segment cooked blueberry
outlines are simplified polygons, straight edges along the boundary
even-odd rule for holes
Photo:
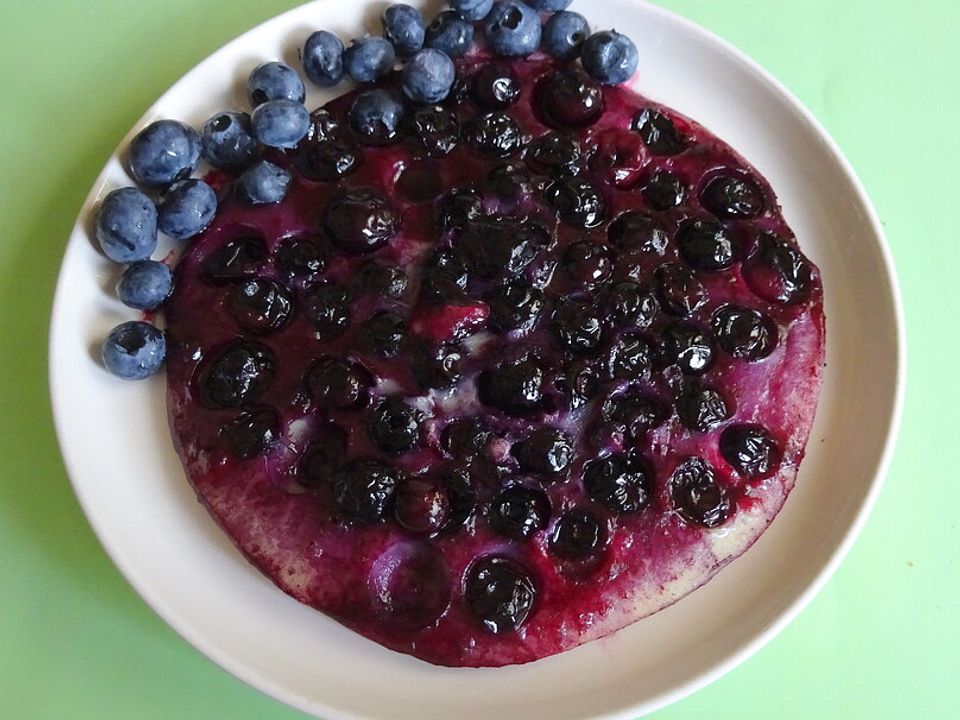
[[[726,494],[716,481],[714,470],[707,462],[700,458],[690,458],[678,466],[671,477],[669,484],[674,506],[683,519],[692,524],[710,528],[716,527],[724,523],[730,515],[732,509]]]
[[[246,460],[264,454],[278,440],[280,433],[280,416],[274,409],[267,407],[258,407],[247,411],[228,422],[223,428],[222,433],[232,453],[239,458]]]
[[[537,588],[531,573],[515,560],[500,556],[486,556],[476,561],[468,572],[465,585],[465,599],[472,613],[489,633],[501,635],[516,631],[524,624],[533,610],[537,595]]]
[[[201,141],[202,155],[206,161],[216,168],[234,171],[245,168],[260,156],[262,149],[254,137],[250,117],[247,113],[226,111],[215,114],[204,124]]]
[[[398,266],[385,264],[372,260],[360,268],[357,273],[356,280],[354,285],[358,293],[367,293],[381,297],[397,299],[403,295],[407,287],[408,281],[406,274]]]
[[[466,20],[473,22],[483,20],[489,13],[493,5],[493,0],[450,0],[449,4],[453,10],[457,12]]]
[[[305,381],[308,392],[320,407],[341,410],[349,410],[363,407],[367,402],[369,392],[373,384],[373,379],[368,371],[359,364],[338,358],[324,357],[316,361],[308,370]]]
[[[495,332],[502,333],[518,330],[526,332],[533,328],[539,317],[543,304],[543,292],[533,287],[525,279],[517,278],[497,287],[488,294],[486,299],[490,307],[489,327]]]
[[[467,141],[476,151],[485,156],[495,158],[504,158],[512,156],[520,151],[524,142],[523,132],[514,119],[504,112],[492,112],[476,117],[468,122],[464,129],[465,137]]]
[[[384,358],[394,357],[398,353],[406,331],[407,324],[403,316],[393,311],[385,310],[376,312],[360,326],[357,341],[362,349]]]
[[[525,155],[525,160],[535,171],[556,177],[579,174],[580,170],[579,164],[581,159],[580,147],[576,141],[568,136],[557,133],[548,133],[537,138],[531,143]]]
[[[558,12],[549,18],[543,29],[543,46],[547,53],[560,60],[572,60],[579,57],[584,42],[590,34],[589,22],[582,16],[576,12]]]
[[[252,106],[256,107],[270,100],[287,99],[299,103],[303,103],[305,99],[305,89],[302,81],[296,71],[286,64],[274,61],[261,64],[255,68],[248,77],[247,86],[248,93]]]
[[[254,110],[251,116],[252,129],[255,137],[262,145],[273,148],[286,149],[295,147],[307,134],[310,128],[310,116],[305,107],[299,102],[282,98],[265,102]]]
[[[638,250],[644,252],[651,252],[659,255],[664,253],[668,240],[666,233],[657,221],[651,216],[639,211],[627,211],[619,216],[608,228],[608,239],[611,245],[620,250]]]
[[[484,371],[480,375],[478,381],[478,396],[485,405],[496,408],[510,415],[521,416],[537,411],[543,406],[544,398],[543,392],[544,378],[543,369],[532,359],[528,358],[517,362],[505,363]]]
[[[361,188],[340,192],[331,199],[324,214],[323,224],[336,248],[347,255],[358,255],[372,252],[388,242],[399,231],[400,217],[388,200],[373,190]]]
[[[356,83],[371,83],[390,72],[393,68],[396,61],[396,53],[391,43],[382,37],[372,36],[367,36],[352,41],[343,54],[343,64],[346,72]]]
[[[255,235],[244,235],[229,242],[217,249],[205,258],[203,264],[204,276],[212,282],[219,284],[238,280],[257,275],[267,256],[267,249],[262,237]]]
[[[305,237],[293,237],[281,241],[275,249],[275,265],[280,274],[302,285],[311,284],[318,280],[326,268],[327,260],[326,253],[323,247],[314,241]]]
[[[610,319],[617,324],[633,326],[641,329],[648,328],[653,322],[659,309],[657,301],[652,292],[633,280],[624,280],[611,285],[603,296],[603,305]]]
[[[290,291],[275,281],[264,278],[245,280],[235,286],[227,297],[226,306],[241,328],[255,334],[267,334],[281,329],[289,320],[293,311],[293,303]]]
[[[656,271],[657,291],[658,299],[663,309],[670,314],[684,317],[689,315],[701,307],[706,300],[706,290],[692,272],[681,266],[674,264],[661,265]]]
[[[584,43],[581,50],[581,62],[590,76],[603,83],[613,85],[627,82],[636,72],[639,62],[639,56],[635,44],[626,36],[615,31],[603,31],[592,34]]]
[[[390,41],[399,55],[404,57],[413,54],[423,47],[425,36],[425,27],[422,16],[418,10],[408,5],[398,3],[387,6],[381,17],[385,37]]]
[[[552,329],[555,337],[561,348],[577,354],[583,354],[590,353],[598,348],[602,340],[603,328],[600,309],[596,306],[590,303],[577,300],[567,300],[561,304],[555,312],[552,319]]]
[[[481,278],[490,279],[504,275],[515,276],[531,263],[541,248],[549,242],[549,237],[541,226],[517,221],[512,218],[493,216],[480,218],[468,224],[465,234],[457,240],[456,252],[463,259],[468,271]]]
[[[306,139],[317,142],[334,139],[341,134],[341,124],[339,119],[328,110],[322,107],[313,111],[310,115],[310,127]]]
[[[273,352],[267,347],[258,343],[237,340],[208,361],[202,369],[199,379],[199,389],[201,397],[208,406],[224,408],[236,407],[255,400],[266,391],[276,375],[277,362]]]
[[[732,411],[725,399],[717,390],[697,382],[690,382],[684,386],[678,394],[676,400],[676,410],[682,424],[690,430],[698,432],[709,432],[731,416]]]
[[[720,218],[754,218],[760,215],[764,208],[764,200],[762,192],[753,180],[739,175],[725,174],[713,178],[704,188],[701,192],[700,199],[705,208]]]
[[[485,188],[487,192],[494,195],[499,199],[504,201],[521,202],[531,194],[536,180],[530,170],[524,165],[517,163],[502,163],[491,169],[486,179]]]
[[[435,158],[446,157],[457,147],[460,141],[461,129],[455,113],[441,107],[428,107],[417,109],[409,118],[409,140],[413,145],[417,155]]]
[[[640,111],[634,122],[634,127],[640,135],[652,153],[658,155],[675,155],[685,150],[688,144],[687,138],[679,131],[674,123],[667,115],[650,109]]]
[[[599,375],[594,367],[581,361],[577,361],[568,364],[557,378],[556,383],[557,390],[568,399],[571,410],[576,410],[587,404],[599,391],[601,383]]]
[[[400,479],[399,473],[387,464],[371,459],[365,460],[361,459],[352,461],[341,468],[335,475],[333,486],[335,501],[342,511],[351,518],[366,522],[375,522],[382,519],[389,513],[393,503],[397,485]]]
[[[546,199],[557,211],[561,219],[566,223],[577,227],[588,228],[596,227],[605,220],[606,210],[606,203],[603,196],[595,185],[584,178],[576,177],[566,177],[558,180],[547,187],[545,194]]]
[[[787,242],[771,234],[763,234],[759,237],[757,248],[744,264],[743,272],[745,280],[752,291],[764,300],[785,304],[801,302],[808,297],[813,280],[811,264],[796,248]]]
[[[627,438],[634,440],[640,440],[646,432],[662,425],[670,414],[669,408],[658,400],[646,394],[628,390],[627,393],[612,395],[604,403],[602,409],[602,416],[605,421],[619,426]]]
[[[766,429],[758,425],[732,425],[724,430],[721,435],[719,445],[722,456],[739,474],[747,478],[760,478],[770,474],[778,468],[782,459],[782,451],[777,443]]]
[[[202,232],[214,218],[217,208],[217,197],[212,188],[205,181],[194,179],[187,179],[173,185],[164,193],[159,202],[157,224],[160,231],[175,240],[186,240]]]
[[[695,269],[707,271],[717,271],[729,268],[737,261],[737,250],[732,240],[722,225],[713,221],[703,220],[693,220],[683,224],[678,231],[677,238],[680,254],[687,263]]]
[[[548,474],[552,475],[562,473],[569,468],[574,458],[574,447],[569,437],[561,431],[553,428],[543,427],[536,430],[525,439],[514,444],[511,451],[518,462],[521,469],[526,472]]]
[[[590,147],[588,165],[604,182],[620,189],[629,190],[633,189],[641,179],[647,163],[647,154],[643,147],[641,139],[635,134],[623,129],[612,127],[595,134],[589,139]]]
[[[407,478],[398,485],[396,492],[394,514],[398,523],[407,530],[416,534],[429,535],[442,530],[450,517],[450,498],[445,483],[437,479],[424,477]]]
[[[485,447],[490,436],[490,432],[486,430],[480,421],[472,418],[462,418],[449,423],[442,432],[440,438],[441,446],[446,452],[454,457],[470,457],[477,454]]]
[[[157,210],[152,200],[138,189],[129,187],[111,191],[102,201],[96,220],[96,236],[103,252],[111,260],[121,263],[133,262],[149,258],[157,245]]]
[[[445,11],[440,13],[426,29],[425,42],[426,47],[441,51],[451,57],[460,57],[468,51],[473,43],[475,31],[473,25],[468,22],[458,13],[454,11]]]
[[[440,223],[444,229],[464,229],[470,221],[479,217],[482,213],[482,197],[473,190],[456,190],[446,194],[440,202],[439,211]]]
[[[584,467],[583,480],[584,488],[591,499],[614,513],[621,514],[638,512],[649,504],[651,498],[653,479],[652,474],[647,464],[636,458],[619,455],[610,455],[590,462]]]
[[[675,321],[666,327],[662,334],[662,346],[664,359],[667,363],[677,365],[684,374],[693,375],[703,374],[710,368],[713,362],[715,353],[714,340],[709,332],[691,323],[684,321]]]
[[[778,344],[779,336],[776,324],[766,315],[756,310],[726,304],[716,312],[713,319],[713,327],[720,346],[728,353],[737,358],[752,361],[763,359],[771,354]]]
[[[572,67],[551,75],[547,80],[543,81],[538,89],[539,107],[542,114],[547,123],[558,128],[582,128],[594,124],[603,114],[605,106],[602,88],[579,69]]]
[[[302,51],[302,62],[305,74],[313,83],[321,87],[332,87],[340,83],[344,76],[344,65],[343,60],[344,46],[341,40],[333,33],[322,30],[314,32],[307,38]]]
[[[563,264],[572,281],[579,287],[592,288],[604,282],[610,275],[612,268],[610,256],[604,247],[589,241],[580,241],[569,246],[564,254]]]
[[[476,461],[471,465],[469,470],[457,469],[445,471],[441,477],[446,486],[450,499],[450,514],[444,530],[449,533],[462,527],[473,517],[477,507],[478,498],[475,488],[475,477],[480,476],[476,469],[482,464]],[[495,478],[486,478],[485,481],[488,485],[499,484],[499,480]]]
[[[599,517],[589,510],[581,509],[571,509],[561,516],[554,526],[549,539],[549,550],[560,559],[572,561],[584,560],[592,556],[606,544],[606,531]]]
[[[362,160],[360,149],[354,143],[338,138],[312,140],[299,145],[293,157],[296,168],[306,178],[317,181],[336,181],[350,174],[357,169]]]
[[[472,95],[479,105],[489,110],[502,110],[516,102],[521,93],[521,86],[513,72],[509,67],[500,64],[492,63],[484,66],[476,72],[471,81]]]
[[[127,380],[141,380],[158,372],[163,363],[166,353],[166,340],[163,332],[149,323],[138,321],[128,321],[117,326],[110,331],[101,348],[101,359],[106,369],[115,376]]]
[[[417,52],[407,63],[402,73],[402,85],[405,96],[414,102],[428,104],[435,104],[443,101],[448,96],[455,78],[456,72],[453,62],[448,55],[440,50],[432,48],[426,48]]]
[[[288,171],[268,161],[262,160],[249,167],[237,180],[235,186],[240,197],[249,204],[254,205],[279,203],[285,197],[292,178]]]
[[[539,531],[545,529],[550,519],[551,509],[549,500],[542,490],[516,485],[512,485],[501,492],[492,502],[489,511],[489,522],[493,530],[504,537],[519,541],[526,540]]]
[[[657,170],[648,181],[641,192],[652,209],[663,211],[678,206],[684,201],[686,190],[684,183],[679,177],[667,171]]]
[[[639,380],[648,378],[653,367],[655,356],[655,349],[651,342],[639,333],[635,332],[627,332],[620,336],[612,345],[608,359],[608,367],[610,375],[614,378],[625,380]]]
[[[367,433],[374,445],[384,452],[398,454],[411,450],[419,442],[421,412],[405,403],[400,398],[388,398],[383,400],[370,411]]]
[[[117,295],[121,302],[130,307],[142,310],[154,310],[164,303],[173,291],[173,274],[169,267],[163,263],[151,260],[142,260],[133,263],[125,270],[116,287]]]
[[[304,313],[313,324],[317,332],[318,339],[326,341],[334,338],[342,334],[348,325],[351,317],[350,306],[350,296],[347,290],[333,282],[312,287],[305,297],[303,307]]]
[[[346,432],[338,425],[334,423],[325,423],[319,430],[299,461],[298,467],[300,483],[306,487],[317,488],[332,485],[334,477],[345,461],[348,441]]]
[[[349,112],[350,127],[360,137],[362,142],[371,145],[384,145],[397,140],[405,114],[404,105],[390,91],[379,89],[367,90],[356,97]]]
[[[537,12],[524,3],[512,0],[497,0],[485,20],[484,29],[487,41],[494,54],[504,57],[525,57],[536,51],[540,44],[542,32],[540,18]]]
[[[462,260],[447,250],[436,250],[427,259],[424,264],[421,290],[425,299],[429,302],[434,303],[462,297],[463,292],[467,285],[468,275]]]
[[[437,346],[429,344],[422,344],[416,348],[412,358],[412,367],[415,378],[422,387],[428,389],[440,389],[449,387],[457,383],[461,377],[460,365],[463,355],[462,351],[456,346],[446,344]]]
[[[159,120],[149,125],[138,133],[130,143],[128,162],[130,173],[134,180],[141,185],[152,188],[165,187],[190,176],[199,161],[201,145],[199,136],[193,128],[174,120]]]

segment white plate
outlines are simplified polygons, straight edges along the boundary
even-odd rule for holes
[[[754,547],[707,585],[679,603],[604,640],[525,666],[494,670],[441,669],[377,646],[283,594],[244,560],[195,499],[172,446],[166,418],[163,375],[139,384],[114,380],[93,360],[100,340],[113,325],[133,316],[111,296],[116,270],[94,249],[89,231],[93,208],[104,191],[131,184],[115,154],[106,166],[83,207],[65,254],[54,306],[50,343],[51,387],[58,437],[78,497],[97,535],[120,570],[147,602],[191,644],[238,677],[290,705],[327,718],[439,720],[521,716],[529,720],[636,717],[688,694],[736,666],[779,632],[830,577],[865,521],[888,464],[900,412],[904,372],[903,322],[893,267],[876,215],[855,175],[825,131],[781,85],[735,49],[683,19],[636,0],[578,2],[596,28],[615,26],[638,42],[642,63],[636,89],[695,118],[733,145],[770,180],[803,247],[823,272],[828,323],[828,364],[817,420],[797,486],[778,519]],[[172,117],[199,125],[218,108],[243,107],[242,80],[257,62],[280,57],[295,65],[297,47],[311,30],[325,27],[351,38],[380,10],[381,3],[326,1],[298,7],[244,34],[190,71],[147,112],[129,136],[156,118]],[[314,92],[308,100],[312,107],[326,99]]]

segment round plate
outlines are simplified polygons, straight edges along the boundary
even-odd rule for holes
[[[827,316],[827,366],[817,418],[798,482],[782,513],[754,547],[702,588],[671,607],[608,638],[528,665],[498,669],[444,669],[386,650],[283,594],[242,557],[197,501],[175,453],[167,423],[163,374],[141,383],[126,383],[107,375],[96,359],[99,344],[111,326],[133,316],[112,295],[118,270],[97,251],[90,230],[97,200],[110,189],[131,184],[119,159],[131,135],[156,118],[177,118],[198,126],[217,109],[245,106],[242,81],[256,63],[279,57],[298,67],[297,49],[310,31],[324,27],[350,38],[371,25],[382,4],[328,1],[298,7],[242,35],[191,70],[146,113],[104,168],[82,209],[65,254],[54,306],[50,342],[50,377],[56,426],[66,464],[80,502],[110,556],[136,590],[184,638],[228,671],[290,705],[327,718],[438,720],[522,716],[529,720],[636,717],[684,696],[738,665],[783,628],[832,574],[864,522],[889,460],[900,410],[904,372],[903,321],[893,267],[876,215],[855,175],[825,131],[783,87],[734,48],[683,19],[635,0],[582,3],[594,27],[616,27],[636,40],[642,60],[636,89],[698,120],[739,151],[769,179],[802,246],[823,273]],[[312,91],[307,104],[314,107],[330,98]]]

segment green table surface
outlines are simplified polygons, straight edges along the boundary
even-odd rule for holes
[[[754,0],[662,0],[663,5],[711,29],[759,61],[800,97],[831,133],[858,171],[886,227],[902,286],[907,317],[910,372],[903,428],[888,481],[865,531],[835,577],[791,626],[750,660],[708,688],[656,714],[658,720],[689,718],[960,718],[960,566],[960,461],[955,453],[960,395],[948,372],[960,371],[957,189],[960,184],[960,55],[956,38],[960,9],[956,0],[918,0],[908,3],[843,0],[761,3]],[[113,147],[151,103],[196,62],[242,31],[294,5],[296,0],[166,0],[157,3],[120,0],[3,0],[0,16],[0,178],[0,588],[0,717],[93,719],[294,718],[302,716],[242,684],[196,652],[159,619],[124,581],[96,541],[70,489],[53,432],[46,375],[48,320],[61,253],[81,203]]]

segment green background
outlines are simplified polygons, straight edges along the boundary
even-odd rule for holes
[[[960,488],[955,451],[960,395],[951,373],[960,369],[957,205],[960,180],[960,53],[956,40],[960,6],[955,0],[915,0],[909,3],[844,0],[763,3],[752,0],[662,0],[662,4],[713,30],[752,56],[794,91],[830,131],[865,182],[887,230],[902,285],[908,326],[910,372],[903,428],[888,482],[864,533],[834,579],[790,627],[753,658],[712,686],[655,715],[658,720],[689,718],[960,718],[960,615],[958,567]],[[79,207],[103,163],[128,128],[165,89],[202,58],[247,28],[294,5],[296,0],[167,0],[151,3],[126,0],[0,0],[0,358],[0,715],[4,718],[141,718],[294,718],[303,717],[245,686],[199,655],[161,622],[124,582],[96,541],[73,496],[55,444],[46,379],[48,317],[61,253]],[[589,14],[589,0],[576,3]]]

